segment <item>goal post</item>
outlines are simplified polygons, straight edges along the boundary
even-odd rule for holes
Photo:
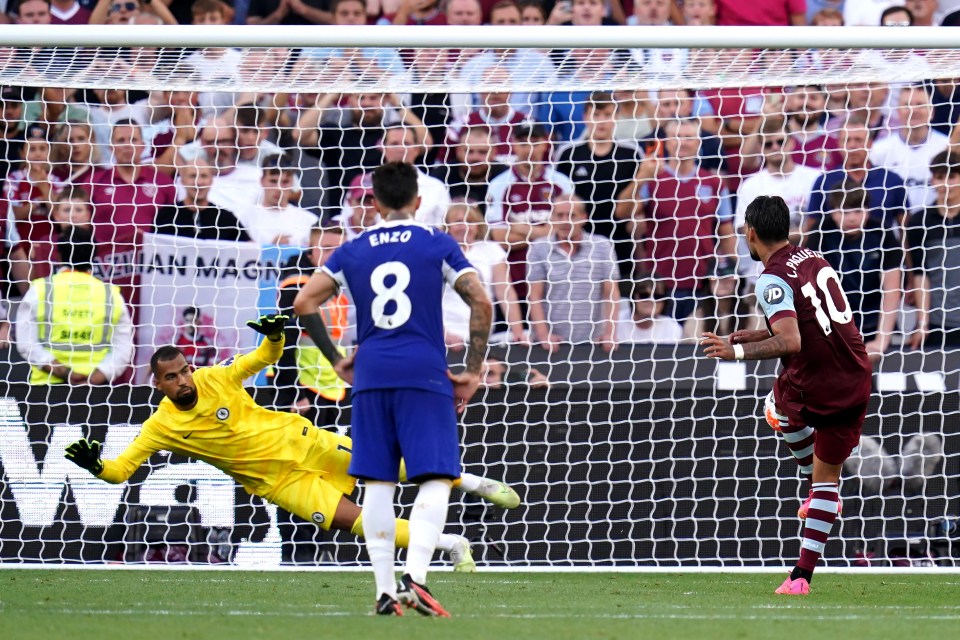
[[[338,244],[376,223],[368,174],[383,160],[413,161],[422,173],[420,222],[450,231],[478,267],[498,310],[484,385],[461,421],[464,469],[511,483],[524,500],[520,508],[504,513],[471,496],[454,494],[447,529],[471,539],[481,568],[772,568],[791,562],[799,549],[798,505],[806,493],[787,445],[764,422],[761,408],[779,367],[775,362],[716,362],[704,358],[695,338],[703,331],[763,327],[752,292],[758,272],[739,236],[745,204],[755,195],[783,195],[791,209],[794,239],[825,253],[835,270],[874,359],[874,389],[860,451],[844,466],[842,518],[823,558],[829,567],[957,566],[960,555],[960,359],[959,250],[945,209],[960,212],[960,51],[950,29],[651,27],[74,27],[0,26],[0,117],[3,307],[13,333],[0,361],[0,564],[219,564],[246,567],[363,565],[366,551],[350,533],[326,534],[248,494],[228,476],[200,461],[158,453],[121,486],[102,483],[63,459],[64,446],[85,435],[103,441],[105,458],[120,455],[160,400],[150,385],[149,356],[161,344],[178,344],[196,366],[213,365],[257,344],[244,321],[289,303],[290,289]],[[34,364],[50,346],[38,330],[38,281],[48,283],[65,263],[63,245],[92,247],[92,276],[119,286],[132,335],[111,319],[114,362],[101,364],[105,384],[42,384]],[[301,410],[321,427],[348,430],[350,396],[333,387],[311,392],[319,378],[291,353],[278,366],[247,381],[255,400],[282,411]],[[447,300],[443,310],[450,366],[463,359],[463,311]],[[337,338],[349,349],[355,334],[347,304]]]

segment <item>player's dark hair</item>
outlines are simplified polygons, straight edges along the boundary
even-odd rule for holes
[[[765,243],[774,243],[788,240],[790,228],[790,214],[789,209],[784,200],[778,196],[758,196],[747,207],[745,214],[745,223],[756,232],[758,239]]]
[[[150,368],[153,375],[157,376],[159,372],[159,362],[171,361],[180,356],[184,355],[182,351],[176,347],[171,345],[166,345],[157,349],[151,357],[150,362]]]
[[[372,175],[372,181],[374,196],[379,203],[389,210],[398,211],[412,204],[418,195],[418,176],[417,171],[412,164],[400,162],[391,162],[382,165],[375,169]]]
[[[866,190],[858,187],[848,188],[845,186],[839,190],[831,192],[828,199],[829,205],[831,210],[847,211],[869,209],[869,195]]]

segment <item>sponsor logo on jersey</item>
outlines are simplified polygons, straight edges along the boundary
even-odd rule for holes
[[[325,520],[324,514],[320,512],[314,512],[311,517],[313,522],[318,525],[322,524]]]
[[[775,304],[783,300],[785,295],[782,286],[775,284],[771,284],[766,287],[763,293],[765,301],[769,304]]]
[[[216,412],[216,418],[221,421],[224,421],[228,419],[230,415],[230,411],[225,407],[220,407]]]

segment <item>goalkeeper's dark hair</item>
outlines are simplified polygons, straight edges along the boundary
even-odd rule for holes
[[[391,162],[382,165],[374,170],[372,177],[374,196],[381,205],[389,210],[398,211],[414,203],[418,195],[418,173],[412,164],[400,162]]]
[[[769,244],[788,240],[790,229],[790,214],[789,209],[784,200],[778,196],[758,196],[747,207],[745,214],[745,224],[753,229],[761,241]]]
[[[177,347],[170,345],[165,345],[156,350],[151,357],[150,362],[150,367],[152,374],[156,377],[159,372],[159,363],[174,360],[178,357],[183,356],[185,357],[182,351]]]

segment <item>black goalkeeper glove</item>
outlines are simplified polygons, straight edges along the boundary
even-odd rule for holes
[[[259,320],[246,322],[248,326],[259,333],[265,335],[272,341],[276,342],[280,340],[283,335],[284,326],[289,319],[288,316],[280,314],[271,314],[260,316]]]
[[[97,476],[103,469],[103,464],[100,458],[102,446],[98,441],[89,441],[85,439],[81,439],[67,446],[66,449],[65,458],[82,468],[86,469]]]

